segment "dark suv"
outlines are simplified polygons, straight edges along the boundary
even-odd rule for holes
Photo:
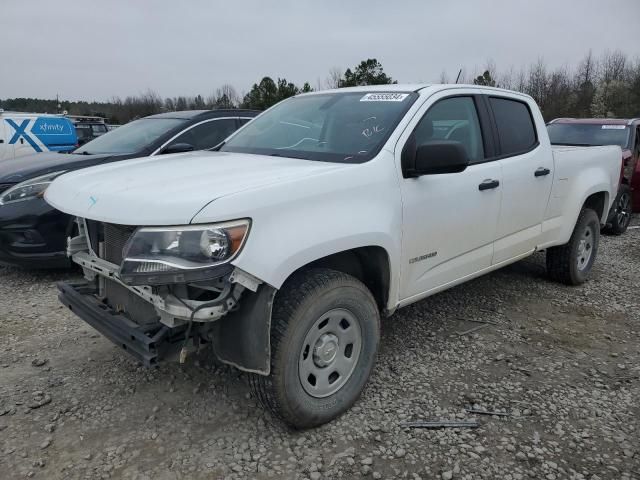
[[[172,112],[147,117],[128,123],[89,142],[67,155],[42,153],[0,163],[0,263],[39,268],[64,267],[69,265],[66,253],[66,239],[73,225],[71,217],[52,208],[43,198],[44,192],[53,179],[67,172],[106,163],[141,157],[208,149],[215,147],[242,125],[257,115],[259,111],[230,109],[226,110]]]
[[[625,232],[630,222],[632,212],[640,213],[640,118],[630,119],[588,119],[561,118],[550,121],[547,126],[551,142],[555,145],[574,145],[583,146],[616,145],[621,146],[623,163],[618,194],[609,214],[605,231],[618,235]]]

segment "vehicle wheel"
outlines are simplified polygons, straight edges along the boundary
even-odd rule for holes
[[[271,372],[269,376],[252,375],[250,381],[253,392],[263,405],[294,428],[307,428],[317,426],[332,420],[352,406],[364,388],[374,364],[379,341],[379,310],[372,295],[365,285],[350,275],[329,269],[313,269],[296,275],[286,282],[275,298],[271,326]]]
[[[583,283],[591,270],[598,251],[600,231],[600,221],[598,215],[592,209],[584,208],[580,213],[569,242],[564,245],[547,249],[546,258],[547,271],[550,277],[556,280],[569,285],[578,285]]]
[[[604,231],[607,233],[615,235],[622,235],[627,229],[631,220],[631,214],[632,210],[631,203],[631,192],[629,186],[625,184],[621,184],[614,206],[615,212],[610,223]]]

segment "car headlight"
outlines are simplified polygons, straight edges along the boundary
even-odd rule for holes
[[[202,281],[219,277],[232,270],[229,263],[240,252],[249,231],[250,220],[244,219],[224,223],[167,227],[143,227],[136,230],[123,249],[123,260],[120,270],[120,279],[130,285],[156,285]]]
[[[15,185],[4,192],[0,197],[0,205],[23,201],[42,197],[45,191],[54,179],[66,172],[64,171],[58,171],[30,179]]]

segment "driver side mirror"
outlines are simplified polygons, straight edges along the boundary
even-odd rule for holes
[[[404,152],[403,171],[405,178],[426,175],[437,174],[458,173],[464,171],[469,164],[469,159],[465,149],[462,143],[455,141],[440,140],[436,141],[431,141],[416,148],[412,159],[409,152]]]
[[[195,150],[194,146],[190,144],[186,143],[178,143],[167,146],[161,153],[163,154],[178,153],[182,153],[191,151]]]

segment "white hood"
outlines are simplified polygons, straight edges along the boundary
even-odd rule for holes
[[[239,192],[283,181],[304,177],[344,167],[340,164],[259,155],[219,152],[193,152],[184,154],[167,155],[115,162],[110,164],[83,169],[60,176],[46,189],[45,198],[54,208],[71,215],[111,223],[130,225],[177,225],[190,223],[198,211],[216,199]]]

